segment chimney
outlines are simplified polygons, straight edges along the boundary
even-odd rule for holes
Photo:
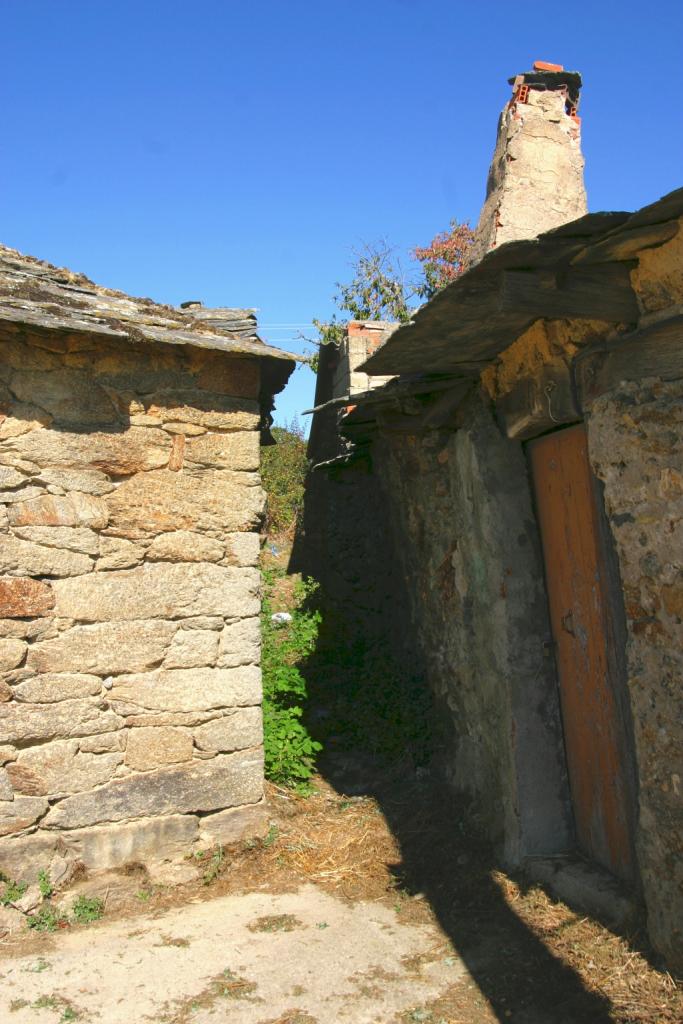
[[[536,60],[532,70],[508,80],[513,88],[511,98],[503,110],[499,120],[496,146],[488,177],[486,198],[475,234],[472,262],[478,262],[490,250],[506,242],[533,238],[544,232],[580,217],[588,211],[583,175],[584,163],[580,143],[580,119],[577,114],[581,84],[580,73],[565,71],[562,66]]]

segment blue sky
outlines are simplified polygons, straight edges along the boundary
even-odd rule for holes
[[[683,184],[683,2],[666,0],[553,4],[428,0],[239,0],[0,0],[2,155],[0,162],[0,242],[89,275],[99,283],[174,304],[199,297],[208,305],[256,306],[264,339],[301,352],[298,334],[312,318],[330,316],[335,281],[347,279],[354,248],[384,237],[405,252],[445,228],[452,217],[477,222],[499,113],[510,92],[506,79],[540,59],[558,62],[585,75],[581,113],[590,210],[636,208]],[[312,403],[313,375],[300,368],[277,405],[280,422]]]

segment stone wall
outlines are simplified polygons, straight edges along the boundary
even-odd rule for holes
[[[420,436],[383,436],[373,447],[373,462],[386,494],[396,551],[407,587],[412,643],[420,649],[426,680],[438,704],[440,761],[443,772],[456,790],[468,796],[479,822],[509,863],[517,863],[527,854],[564,850],[572,841],[554,665],[544,644],[550,635],[539,540],[521,445],[503,438],[486,403],[478,393],[465,403],[461,429],[432,431]]]
[[[651,379],[637,383],[625,383],[594,403],[588,421],[590,456],[596,473],[604,483],[605,505],[617,550],[623,587],[628,634],[627,649],[628,692],[630,699],[639,776],[639,820],[636,843],[652,941],[674,967],[683,968],[683,804],[683,747],[681,743],[683,652],[683,383]]]
[[[56,855],[74,857],[95,868],[187,850],[195,840],[224,841],[261,827],[263,793],[259,614],[258,533],[264,498],[259,479],[259,359],[182,346],[126,343],[82,335],[14,333],[0,339],[0,756],[0,869],[10,876],[34,877]]]

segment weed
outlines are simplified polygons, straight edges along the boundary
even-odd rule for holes
[[[65,999],[58,995],[45,995],[40,997],[31,1004],[31,1008],[38,1009],[61,1010],[60,1023],[73,1021],[78,1019],[79,1014],[71,1004]]]
[[[269,829],[267,834],[262,841],[263,847],[268,848],[275,842],[278,837],[279,831],[278,827],[275,825],[271,825]]]
[[[181,948],[186,948],[190,946],[190,940],[183,937],[175,937],[164,935],[162,935],[160,942],[155,945],[159,946]]]
[[[57,998],[54,996],[49,996],[45,995],[40,997],[31,1004],[32,1008],[37,1009],[59,1009],[59,1004]]]
[[[29,967],[23,968],[24,971],[34,973],[41,973],[50,968],[51,964],[47,961],[42,958],[38,958],[38,959],[33,965]]]
[[[18,901],[26,891],[28,887],[28,883],[24,882],[17,882],[0,873],[0,882],[3,886],[3,890],[0,894],[0,906],[7,906]]]
[[[288,932],[303,927],[302,922],[290,914],[284,914],[282,915],[267,915],[260,917],[249,923],[248,929],[253,932],[266,932],[270,933],[278,931]]]
[[[145,889],[141,889],[136,893],[136,897],[139,901],[144,903],[148,902],[151,898],[153,894],[151,890]]]
[[[252,995],[257,990],[257,985],[235,974],[230,969],[225,969],[219,978],[215,979],[213,983],[215,996],[221,996],[226,998],[243,999]]]
[[[223,849],[220,843],[212,853],[210,862],[208,867],[203,874],[202,879],[204,885],[209,885],[214,882],[221,872],[223,861]]]
[[[24,999],[15,999],[10,1002],[9,1009],[10,1012],[17,1012],[25,1007],[29,1005],[28,1001]]]
[[[27,918],[27,927],[32,930],[43,932],[52,932],[67,924],[66,918],[59,914],[51,904],[47,903],[41,907],[35,914]]]
[[[283,629],[271,622],[272,608],[271,600],[276,580],[285,574],[280,570],[264,569],[264,596],[262,610],[262,650],[265,775],[274,782],[294,788],[305,795],[311,791],[310,781],[315,769],[315,757],[322,747],[311,735],[302,720],[307,693],[306,681],[300,670],[300,664],[314,649],[321,619],[320,612],[306,609],[305,604],[318,587],[310,580],[296,582],[293,589],[293,607],[289,608],[292,619]]]
[[[47,871],[41,870],[38,875],[38,882],[40,893],[44,899],[49,899],[53,893],[53,888]]]
[[[104,913],[104,903],[98,896],[88,897],[84,895],[80,895],[73,904],[72,911],[72,916],[74,921],[79,924],[87,924],[101,919]]]

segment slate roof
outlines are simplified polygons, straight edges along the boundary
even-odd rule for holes
[[[298,357],[263,343],[258,336],[254,309],[208,309],[197,305],[184,309],[158,303],[146,298],[134,298],[120,292],[97,285],[83,275],[50,264],[0,245],[0,323],[20,324],[39,330],[95,334],[134,341],[193,346],[233,353],[242,353],[289,363],[296,361]]]
[[[643,249],[664,243],[678,232],[677,219],[683,216],[683,189],[679,189],[634,213],[623,212],[590,214],[530,240],[511,242],[496,248],[417,311],[411,322],[401,326],[358,369],[371,375],[454,373],[474,377],[538,318],[583,316],[628,324],[638,320],[637,301],[629,283],[629,262]]]

